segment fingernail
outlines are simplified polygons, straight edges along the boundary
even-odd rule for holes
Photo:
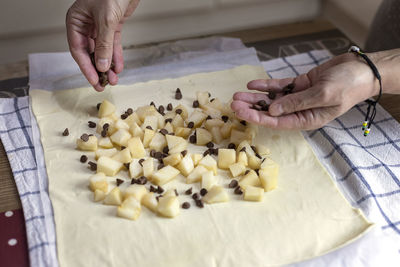
[[[271,115],[275,116],[279,116],[283,114],[283,108],[281,104],[276,104],[274,108],[274,106],[272,106],[272,110],[270,110]]]
[[[104,59],[100,58],[99,60],[98,58],[96,65],[99,70],[104,72],[107,71],[108,67],[108,59]]]

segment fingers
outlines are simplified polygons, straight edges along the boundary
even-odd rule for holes
[[[250,104],[256,104],[258,101],[263,100],[267,102],[265,103],[269,104],[271,101],[267,96],[266,94],[258,93],[239,92],[238,92],[233,95],[233,100],[239,100],[243,102],[246,102]]]
[[[285,87],[288,84],[293,82],[294,78],[288,78],[284,79],[260,79],[251,81],[247,84],[247,88],[250,90],[267,91],[271,91],[280,92],[284,86]]]
[[[114,39],[115,31],[118,25],[118,20],[114,20],[112,19],[108,20],[106,16],[100,16],[100,18],[96,20],[96,26],[97,32],[95,42],[95,58],[96,68],[101,72],[105,72],[109,70],[111,63],[113,55]]]
[[[117,74],[118,74],[122,72],[124,65],[122,48],[121,41],[121,33],[120,31],[116,31],[114,35],[113,54],[114,69],[112,70]]]

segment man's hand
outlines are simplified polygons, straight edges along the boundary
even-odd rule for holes
[[[299,129],[306,130],[319,128],[344,113],[356,104],[379,93],[379,86],[369,66],[361,59],[352,54],[344,54],[333,59],[313,69],[306,74],[301,75],[295,78],[260,80],[255,80],[248,83],[248,89],[260,91],[264,93],[255,93],[239,92],[234,94],[231,106],[239,118],[271,128],[282,129]],[[270,105],[268,112],[255,110],[251,108],[253,104],[257,104],[258,100],[264,100]],[[283,94],[283,88],[293,82],[295,86],[291,94]],[[276,99],[270,100],[265,92],[276,92]]]
[[[98,91],[102,91],[105,89],[99,83],[99,79],[95,67],[91,64],[90,53],[94,51],[96,67],[99,72],[108,72],[108,79],[111,85],[117,84],[118,80],[117,74],[123,70],[123,60],[121,40],[121,32],[123,23],[135,10],[140,0],[77,0],[69,9],[66,17],[67,35],[70,51],[73,57],[78,64],[82,72],[93,87]],[[111,62],[114,62],[114,69],[110,70]]]

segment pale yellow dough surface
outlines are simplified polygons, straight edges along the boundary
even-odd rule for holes
[[[230,70],[192,75],[176,79],[169,79],[109,88],[103,93],[97,93],[91,88],[83,88],[54,92],[38,90],[31,91],[33,110],[39,124],[49,180],[49,189],[55,215],[58,255],[61,267],[139,266],[143,267],[164,266],[183,267],[190,266],[194,267],[273,266],[299,261],[318,256],[341,246],[363,234],[371,225],[359,210],[352,208],[340,193],[326,171],[321,165],[299,131],[277,131],[261,128],[256,141],[270,147],[272,157],[280,166],[280,175],[277,189],[265,194],[263,203],[244,202],[230,192],[231,202],[209,205],[202,209],[193,206],[188,210],[181,210],[181,214],[173,219],[159,218],[143,206],[141,216],[136,222],[116,217],[116,207],[93,202],[93,194],[88,188],[88,179],[92,172],[87,169],[87,165],[79,162],[82,152],[75,149],[75,140],[84,132],[89,132],[87,120],[97,121],[95,105],[107,98],[121,111],[129,107],[135,108],[153,101],[157,104],[178,103],[173,97],[177,86],[182,90],[184,104],[191,107],[196,91],[210,91],[213,96],[227,102],[235,91],[245,90],[247,82],[253,79],[267,77],[263,69],[258,67],[242,66]],[[166,188],[177,186],[180,192],[188,187],[181,176],[178,181],[168,184]],[[220,183],[226,187],[229,181],[225,173],[220,171]],[[61,132],[68,127],[70,133],[69,137],[62,137]],[[86,153],[90,160],[94,160],[94,153]],[[188,197],[180,195],[180,202],[187,201]],[[193,189],[200,189],[197,183]]]

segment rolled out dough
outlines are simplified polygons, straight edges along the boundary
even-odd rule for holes
[[[352,208],[341,194],[300,133],[295,131],[277,131],[261,127],[255,143],[263,143],[271,149],[271,156],[280,166],[280,175],[277,189],[265,194],[263,203],[255,203],[243,201],[230,191],[231,202],[208,205],[203,210],[193,206],[188,210],[182,210],[180,215],[173,220],[157,217],[144,207],[138,221],[131,221],[116,217],[116,207],[93,202],[93,196],[88,187],[88,178],[92,174],[85,164],[79,162],[80,154],[87,154],[93,161],[94,153],[83,153],[75,149],[75,141],[83,132],[88,132],[87,120],[96,120],[96,104],[104,99],[110,100],[122,111],[129,107],[135,108],[153,101],[157,104],[178,103],[173,97],[175,89],[179,86],[184,96],[180,102],[190,107],[197,90],[205,90],[224,101],[228,101],[234,91],[244,91],[249,80],[267,77],[262,67],[241,66],[230,70],[192,75],[176,79],[169,79],[108,88],[102,93],[97,93],[91,88],[83,88],[53,92],[38,90],[31,91],[33,110],[40,128],[49,180],[49,189],[55,215],[58,255],[61,267],[72,266],[142,266],[178,266],[221,267],[246,266],[275,266],[304,260],[326,253],[344,245],[362,235],[372,224],[367,221],[360,210]],[[180,191],[190,187],[179,180],[164,187],[177,186]],[[229,178],[221,171],[220,180],[225,187],[229,182]],[[64,138],[60,132],[69,127],[70,135]],[[187,196],[180,195],[180,202],[187,201]],[[197,183],[193,189],[200,189]]]

